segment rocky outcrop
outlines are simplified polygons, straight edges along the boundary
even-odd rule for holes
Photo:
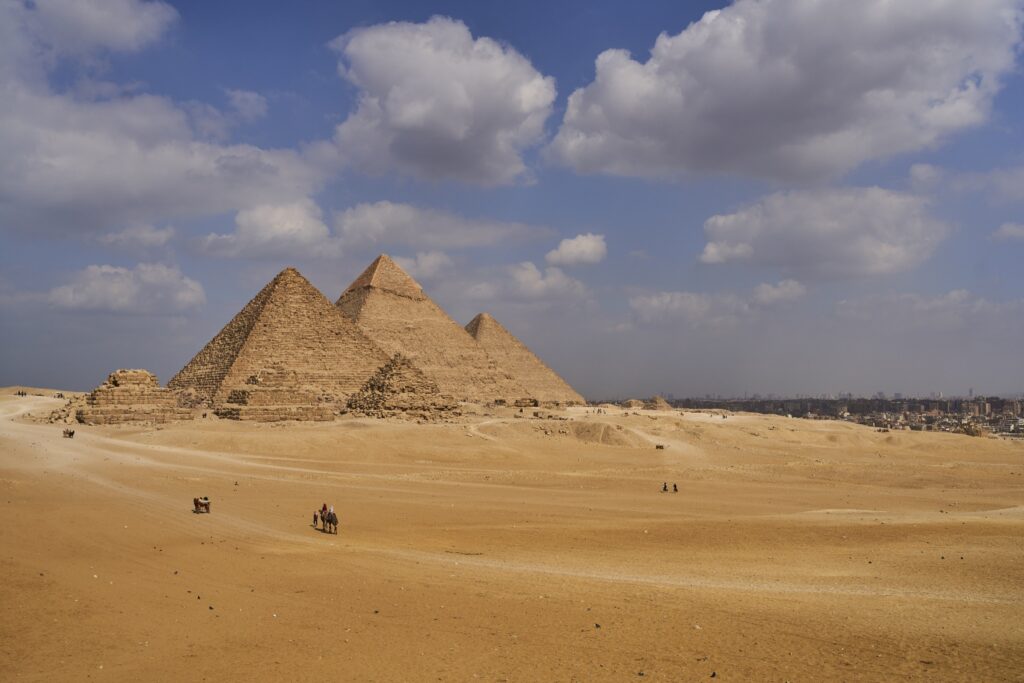
[[[145,370],[120,369],[110,374],[105,382],[87,395],[83,406],[77,409],[76,418],[79,422],[88,424],[162,423],[178,420],[190,420],[194,416],[190,409],[179,406],[177,396],[171,391],[160,387],[156,375]]]
[[[432,421],[440,420],[454,415],[459,405],[452,397],[443,395],[433,381],[401,354],[396,354],[369,379],[359,392],[349,399],[347,406],[352,415],[382,417],[402,416]]]

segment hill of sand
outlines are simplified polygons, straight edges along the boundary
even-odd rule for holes
[[[33,422],[25,413],[48,414],[61,400],[2,391],[0,409],[0,680],[192,680],[565,681],[682,680],[767,681],[1020,680],[1024,658],[1024,443],[930,433],[881,432],[843,423],[758,416],[573,408],[554,413],[493,409],[443,425],[348,418],[329,423],[246,423],[212,418],[152,427],[78,426],[74,440],[61,438],[61,426]],[[338,536],[311,527],[312,511],[326,501],[342,519]],[[192,497],[212,499],[212,514],[192,514]],[[678,483],[679,493],[660,493],[662,482]]]

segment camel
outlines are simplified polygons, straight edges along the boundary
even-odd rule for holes
[[[337,534],[338,522],[338,518],[336,513],[332,511],[322,514],[322,531],[325,533],[330,533]]]

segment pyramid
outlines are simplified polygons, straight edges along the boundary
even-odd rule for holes
[[[347,406],[354,414],[376,417],[384,417],[392,415],[404,415],[433,420],[445,417],[458,407],[453,398],[442,394],[435,383],[401,354],[396,355],[377,371],[364,385],[359,392],[348,399]]]
[[[539,359],[535,354],[488,313],[480,313],[465,328],[500,366],[509,370],[521,385],[537,400],[548,402],[585,403],[584,399],[556,373]]]
[[[356,322],[366,335],[389,354],[400,353],[407,357],[439,387],[440,391],[459,400],[479,401],[512,400],[530,396],[528,392],[504,369],[499,368],[468,332],[452,319],[424,293],[420,285],[389,257],[383,253],[350,285],[335,304],[345,315]]]
[[[220,416],[239,419],[271,420],[288,419],[331,419],[335,410],[389,359],[387,355],[344,316],[293,267],[279,272],[168,384],[168,388],[182,392],[194,404],[213,407]]]

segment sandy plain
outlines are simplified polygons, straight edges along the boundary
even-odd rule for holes
[[[942,434],[876,431],[848,424],[750,415],[640,411],[597,414],[578,407],[557,414],[567,420],[519,418],[512,408],[468,417],[458,424],[428,425],[348,419],[328,424],[243,424],[209,419],[157,427],[78,427],[75,439],[62,439],[61,426],[36,422],[25,414],[46,415],[62,401],[0,389],[0,680],[698,681],[1024,680],[1024,443]],[[312,511],[324,502],[335,505],[342,522],[338,536],[311,527]],[[210,495],[212,515],[192,514],[192,497]],[[678,483],[679,493],[660,493],[661,482]]]

